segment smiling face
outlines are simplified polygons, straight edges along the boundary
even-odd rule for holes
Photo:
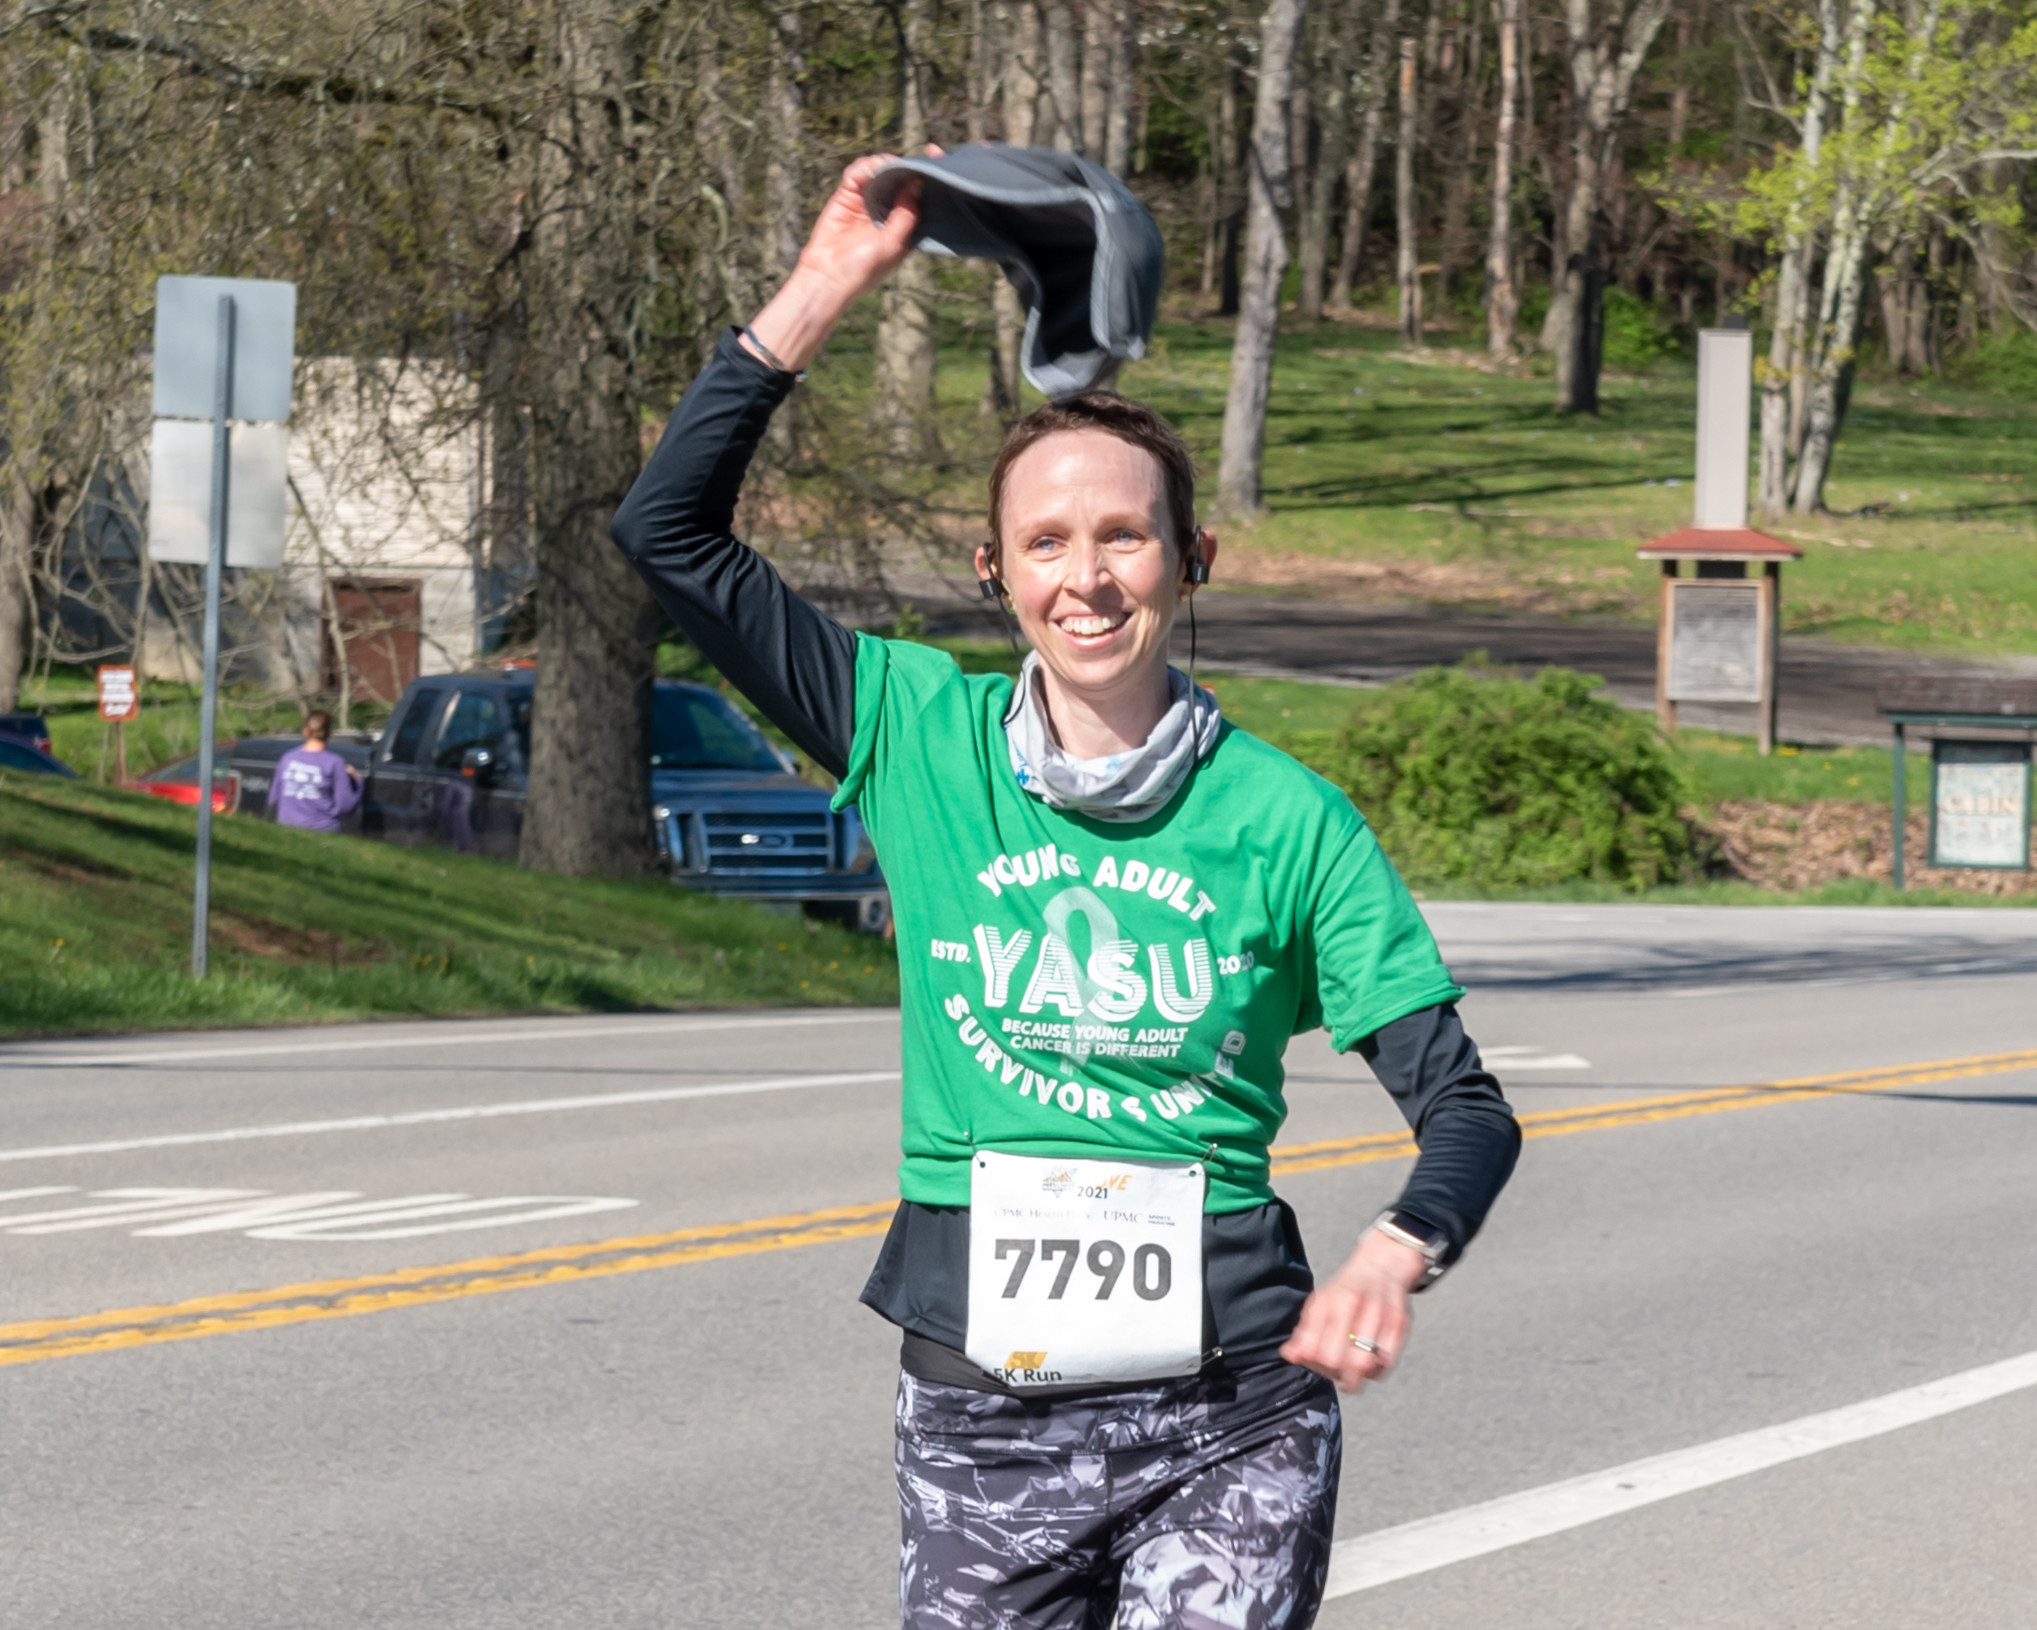
[[[1075,429],[1050,433],[1017,456],[1006,474],[998,528],[998,570],[1021,628],[1052,677],[1074,694],[1101,703],[1151,689],[1164,699],[1166,655],[1175,614],[1184,595],[1182,540],[1172,538],[1162,469],[1154,455],[1103,430]]]

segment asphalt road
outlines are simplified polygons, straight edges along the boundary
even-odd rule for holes
[[[871,1630],[895,1620],[889,1447],[895,1335],[854,1301],[894,1188],[896,1015],[856,1012],[509,1020],[28,1044],[0,1048],[0,1621],[13,1627],[751,1627]],[[1349,1403],[1337,1586],[1323,1625],[1793,1627],[2025,1626],[2037,1597],[2037,1361],[1983,1370],[2037,1351],[2037,913],[1442,906],[1428,908],[1470,995],[1464,1010],[1532,1130],[1518,1177],[1470,1258],[1424,1304],[1402,1373]],[[1321,1261],[1339,1255],[1407,1170],[1395,1112],[1361,1066],[1304,1037],[1291,1053],[1293,1109],[1280,1181]]]
[[[1631,709],[1654,710],[1658,631],[1650,624],[1524,616],[1482,616],[1356,605],[1327,595],[1307,598],[1212,588],[1198,594],[1198,657],[1203,663],[1235,671],[1376,686],[1483,651],[1495,662],[1532,673],[1553,664],[1595,674],[1606,680],[1607,694]],[[1989,677],[2030,673],[2036,666],[2029,657],[1980,662],[1786,635],[1779,644],[1779,731],[1784,741],[1811,745],[1886,745],[1891,735],[1875,701],[1884,680],[1924,674]],[[1001,637],[974,597],[928,579],[930,621],[939,630]],[[1757,724],[1752,706],[1685,704],[1679,722],[1694,728],[1753,735]],[[1188,662],[1186,623],[1176,630],[1175,661]]]

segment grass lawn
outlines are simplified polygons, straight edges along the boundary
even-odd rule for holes
[[[195,983],[188,970],[195,814],[156,799],[50,778],[8,775],[0,787],[0,1036],[504,1013],[897,1002],[896,958],[890,944],[752,904],[718,900],[667,885],[551,877],[487,859],[310,833],[229,817],[215,821],[210,978]]]
[[[1635,546],[1690,521],[1695,401],[1694,368],[1665,361],[1644,377],[1610,379],[1599,419],[1557,417],[1548,378],[1480,371],[1463,352],[1410,360],[1387,332],[1344,325],[1281,334],[1264,466],[1269,520],[1231,543],[1234,562],[1275,582],[1304,562],[1399,564],[1405,569],[1382,586],[1438,604],[1653,617],[1656,567],[1633,559]],[[1844,640],[1956,651],[2037,653],[2037,404],[1950,387],[1866,382],[1859,388],[1838,448],[1828,499],[1834,510],[1877,513],[1788,518],[1774,528],[1807,550],[1803,562],[1785,570],[1785,627]],[[1124,388],[1149,397],[1180,423],[1210,467],[1221,430],[1230,334],[1214,323],[1165,328],[1150,359],[1125,371]]]
[[[1657,568],[1633,558],[1637,545],[1690,522],[1696,375],[1690,359],[1664,358],[1642,376],[1608,375],[1599,418],[1557,416],[1545,359],[1497,372],[1484,362],[1482,330],[1433,330],[1430,350],[1410,356],[1378,319],[1300,327],[1288,312],[1278,343],[1264,463],[1265,521],[1223,531],[1220,576],[1226,586],[1327,590],[1387,603],[1652,620]],[[1835,515],[1786,518],[1770,527],[1807,551],[1783,579],[1785,628],[1849,641],[1972,654],[2037,654],[2037,401],[1958,387],[1868,378],[1857,385],[1827,493]],[[1120,373],[1120,388],[1154,403],[1182,429],[1213,479],[1228,380],[1231,323],[1205,319],[1161,323],[1147,357]],[[945,468],[914,489],[953,518],[957,554],[976,538],[995,426],[976,412],[984,387],[983,338],[965,329],[973,309],[957,294],[939,380]],[[834,339],[811,387],[830,412],[857,412],[868,389],[869,323],[855,321]],[[901,483],[920,479],[892,463],[885,476]]]

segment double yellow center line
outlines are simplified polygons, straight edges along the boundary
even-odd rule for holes
[[[0,1325],[0,1366],[306,1323],[877,1235],[885,1231],[897,1202],[881,1201],[336,1280],[314,1282],[78,1316]],[[1547,1138],[1842,1095],[1873,1093],[2037,1068],[2036,1049],[1625,1100],[1521,1115],[1524,1137]],[[1406,1132],[1274,1147],[1271,1172],[1277,1176],[1415,1156],[1417,1146]]]

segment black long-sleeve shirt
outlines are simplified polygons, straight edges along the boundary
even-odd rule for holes
[[[772,413],[795,381],[747,353],[731,329],[675,411],[653,456],[613,521],[613,535],[668,613],[721,672],[817,764],[840,776],[848,765],[854,730],[855,636],[793,591],[768,562],[737,539],[731,529],[741,483]],[[1450,1003],[1399,1018],[1358,1042],[1357,1049],[1397,1103],[1421,1151],[1397,1204],[1445,1233],[1453,1260],[1470,1242],[1511,1173],[1519,1149],[1519,1126]],[[1290,1333],[1312,1283],[1294,1216],[1282,1201],[1204,1219],[1206,1345],[1234,1365],[1266,1359]],[[962,1359],[967,1303],[967,1209],[901,1203],[862,1299],[906,1331],[906,1367],[931,1379],[994,1387]]]

